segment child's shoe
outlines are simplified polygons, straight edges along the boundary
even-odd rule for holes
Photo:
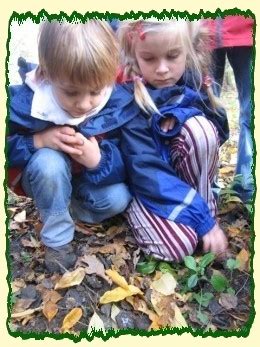
[[[45,266],[48,271],[49,272],[53,273],[55,272],[59,273],[63,273],[70,268],[75,265],[77,258],[77,257],[71,244],[71,243],[65,245],[53,248],[47,247],[46,245],[45,252]]]

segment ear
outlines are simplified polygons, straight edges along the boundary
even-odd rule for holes
[[[47,75],[44,69],[39,65],[36,70],[36,79],[39,81],[45,79],[47,79]]]

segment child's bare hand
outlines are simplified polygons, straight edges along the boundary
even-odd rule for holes
[[[79,146],[78,148],[83,151],[81,155],[71,155],[72,158],[79,163],[86,167],[90,169],[97,167],[99,163],[101,158],[101,154],[99,146],[97,141],[94,137],[86,138],[80,133],[76,133],[76,138],[83,142],[83,145]]]
[[[49,128],[38,133],[34,134],[34,146],[39,149],[45,147],[53,149],[62,151],[70,155],[80,155],[83,153],[79,146],[83,144],[83,140],[75,136],[76,132],[73,128],[66,126],[57,126],[55,127]]]
[[[212,252],[216,254],[223,254],[226,250],[228,246],[228,243],[226,235],[225,235],[223,230],[221,229],[217,223],[215,225],[207,234],[202,237],[203,243],[203,250],[205,253],[210,252]]]
[[[175,125],[176,120],[173,118],[166,118],[161,121],[161,130],[164,132],[168,132],[168,131],[173,129]]]

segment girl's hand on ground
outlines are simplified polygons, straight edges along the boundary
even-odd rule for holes
[[[214,227],[205,235],[202,237],[203,243],[203,250],[205,253],[210,252],[212,252],[216,254],[223,254],[226,250],[228,246],[228,243],[227,238],[224,232],[219,226],[216,222]]]
[[[66,126],[55,126],[42,131],[37,133],[33,135],[34,145],[37,149],[43,148],[45,147],[64,152],[70,155],[82,155],[83,152],[80,146],[84,145],[83,144],[83,140],[75,136],[77,134],[73,128]]]
[[[166,118],[161,121],[161,130],[166,133],[167,132],[170,130],[172,130],[174,128],[176,120],[173,118]]]
[[[99,146],[97,141],[95,137],[91,137],[88,139],[84,137],[81,133],[76,133],[75,136],[77,139],[83,142],[83,145],[79,146],[78,148],[83,151],[81,155],[70,155],[73,159],[84,166],[89,169],[93,169],[97,167],[101,159],[101,154]]]

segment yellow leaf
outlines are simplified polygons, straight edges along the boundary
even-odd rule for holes
[[[173,321],[173,325],[171,326],[176,327],[180,327],[178,328],[186,327],[188,326],[186,321],[181,312],[179,307],[176,304],[174,309],[175,313]]]
[[[82,309],[80,308],[73,308],[65,317],[63,321],[63,323],[61,329],[62,332],[65,332],[72,328],[80,319],[82,316]]]
[[[54,289],[61,289],[69,287],[80,284],[84,278],[85,276],[85,269],[81,267],[80,267],[75,270],[71,272],[66,272],[56,284]]]
[[[240,271],[246,270],[248,267],[249,256],[248,252],[244,249],[242,249],[238,255],[237,254],[236,258],[239,262],[239,267],[238,267]]]
[[[105,292],[103,296],[100,299],[100,303],[102,304],[106,304],[112,302],[117,302],[123,300],[127,297],[138,294],[143,294],[140,289],[132,285],[129,285],[127,290],[121,287],[118,287],[110,291]]]
[[[161,278],[153,282],[152,281],[151,287],[162,294],[167,296],[172,294],[175,293],[175,289],[177,285],[177,283],[174,277],[169,273],[164,273],[161,277]]]
[[[117,271],[110,269],[109,269],[104,272],[110,277],[112,281],[120,287],[121,287],[127,290],[128,289],[128,285],[124,277],[121,276]]]
[[[45,317],[46,317],[49,322],[55,317],[58,311],[58,305],[50,301],[47,301],[44,305],[43,309],[43,313]]]

